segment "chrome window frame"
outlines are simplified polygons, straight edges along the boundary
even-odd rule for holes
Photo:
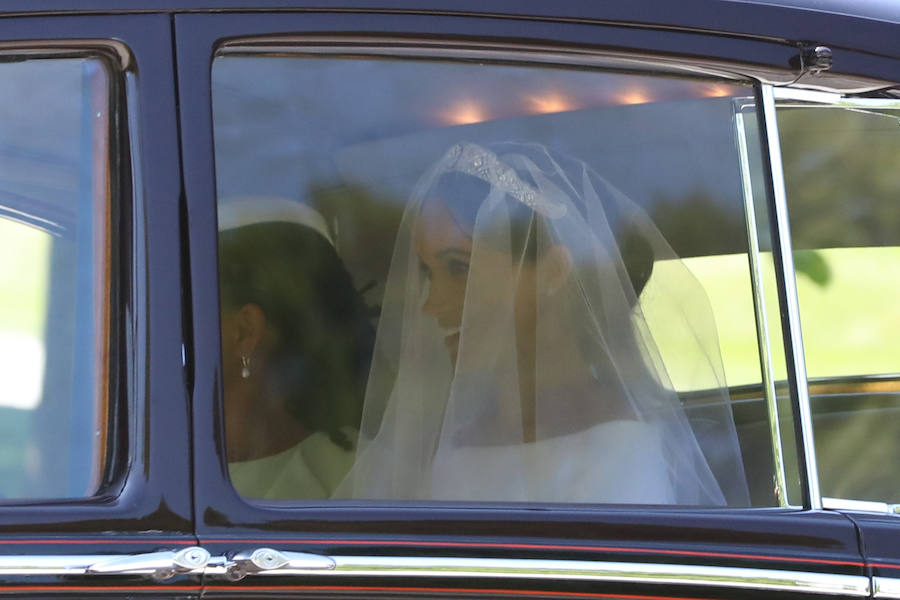
[[[777,396],[770,333],[770,321],[766,305],[764,277],[762,269],[762,251],[760,247],[760,230],[756,215],[757,207],[755,202],[744,112],[757,112],[757,100],[734,100],[735,135],[740,164],[750,267],[758,346],[762,378],[762,387],[766,402],[769,422],[769,430],[773,453],[774,487],[779,506],[784,507],[791,507],[786,478],[786,467],[782,440],[781,423],[778,417]]]
[[[764,83],[760,88],[760,98],[762,107],[763,145],[767,158],[769,192],[768,197],[770,214],[772,215],[773,251],[779,300],[782,313],[781,321],[789,390],[792,406],[800,469],[803,507],[808,510],[819,510],[823,509],[817,470],[805,357],[802,339],[798,298],[783,168],[775,107],[774,86]]]
[[[805,477],[805,492],[810,501],[804,500],[804,508],[900,515],[900,505],[843,498],[822,497],[818,476],[808,379],[807,375],[794,267],[787,202],[777,126],[776,103],[783,108],[786,102],[796,102],[796,106],[865,110],[887,109],[900,111],[900,99],[851,97],[836,92],[762,84],[763,102],[773,180],[774,204],[782,259],[775,262],[780,275],[779,288],[784,289],[787,301],[784,307],[783,324],[786,350],[790,350],[793,364],[788,360],[790,390],[795,412],[795,423],[803,455],[801,472]],[[900,598],[900,591],[896,591],[894,597]]]

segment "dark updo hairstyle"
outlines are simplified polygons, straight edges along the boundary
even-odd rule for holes
[[[491,192],[491,184],[477,177],[458,171],[449,171],[439,176],[427,195],[442,201],[456,224],[468,237],[472,236],[478,211]],[[603,209],[615,235],[624,265],[637,298],[649,279],[653,268],[653,249],[634,227],[630,226],[619,212],[615,203],[611,202],[604,205]],[[533,263],[544,248],[538,248],[538,231],[543,225],[543,219],[523,203],[506,194],[505,199],[509,213],[510,226],[509,239],[513,256],[521,256]],[[553,182],[572,191],[570,196],[583,217],[587,218],[587,209],[578,193],[570,189],[568,183],[558,179]],[[562,168],[580,169],[572,172],[579,173],[583,166],[572,159],[554,156]],[[604,189],[600,185],[595,186],[599,194]],[[534,186],[534,182],[526,179],[526,183]]]
[[[267,328],[274,332],[274,345],[268,357],[265,384],[286,399],[286,409],[311,431],[323,431],[339,446],[349,450],[353,444],[344,429],[359,429],[365,388],[374,342],[374,329],[370,321],[370,312],[331,243],[311,227],[287,222],[265,222],[223,231],[219,236],[219,274],[222,308],[237,308],[250,303],[260,306],[265,314]]]

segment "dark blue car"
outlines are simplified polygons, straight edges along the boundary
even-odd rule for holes
[[[58,597],[539,598],[900,598],[900,41],[900,5],[894,0],[685,0],[681,2],[310,0],[6,1],[0,16],[0,596]]]

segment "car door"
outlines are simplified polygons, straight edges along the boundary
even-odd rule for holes
[[[868,596],[870,584],[850,517],[821,509],[803,436],[807,430],[790,319],[780,320],[792,257],[778,235],[786,226],[784,206],[776,203],[773,154],[778,147],[760,107],[772,108],[772,85],[797,78],[782,69],[796,54],[796,46],[768,41],[718,38],[692,33],[493,17],[348,12],[181,14],[175,16],[181,125],[190,245],[194,376],[195,512],[200,543],[212,556],[203,588],[208,595],[387,595],[599,597],[697,597],[783,593]],[[303,435],[280,422],[254,443],[271,451],[261,456],[240,436],[284,381],[253,387],[272,365],[272,350],[257,340],[285,339],[289,325],[266,331],[278,311],[261,293],[289,285],[283,270],[261,283],[256,278],[259,265],[303,265],[312,252],[281,242],[285,259],[269,260],[259,247],[235,245],[238,230],[271,222],[301,224],[320,252],[340,259],[336,279],[350,277],[353,300],[374,309],[362,313],[356,333],[370,329],[326,361],[317,354],[333,340],[323,333],[294,360],[291,374],[315,375],[354,356],[353,343],[377,345],[392,306],[388,280],[417,180],[453,143],[514,140],[562,146],[596,169],[652,219],[679,257],[640,283],[637,297],[677,407],[725,496],[716,508],[666,506],[664,502],[575,502],[575,487],[562,486],[561,500],[524,502],[514,495],[479,496],[492,485],[490,476],[427,499],[412,495],[378,500],[343,495],[346,465],[292,488],[292,478],[316,476],[315,459],[284,469],[273,461],[288,460],[279,436],[320,440],[318,448],[357,444],[386,430],[380,415],[373,430],[328,419],[300,408],[283,416],[307,427]],[[717,348],[709,363],[728,382],[726,395],[684,361],[691,342],[671,326],[688,305],[716,318],[712,329],[737,352]],[[684,273],[700,295],[681,305],[663,291],[670,276]],[[315,302],[322,285],[287,294],[289,311]],[[322,307],[312,318],[296,313],[304,334],[313,335],[328,312]],[[423,276],[436,285],[436,268],[420,256]],[[458,331],[447,331],[447,347],[459,355]],[[771,69],[742,68],[748,53]],[[528,187],[520,182],[507,189],[527,199]],[[672,57],[702,48],[703,60]],[[287,484],[260,481],[276,470]],[[262,332],[248,349],[240,347],[253,331]],[[736,464],[726,454],[736,450],[744,458]],[[350,368],[339,379],[344,382],[358,374]],[[586,450],[572,462],[593,458]]]
[[[203,554],[195,545],[190,485],[189,408],[184,374],[180,266],[179,213],[180,182],[169,17],[157,14],[57,16],[37,14],[0,17],[0,76],[3,80],[0,145],[0,222],[3,228],[2,344],[4,383],[0,397],[3,467],[0,507],[0,593],[84,596],[143,593],[158,597],[196,597]]]

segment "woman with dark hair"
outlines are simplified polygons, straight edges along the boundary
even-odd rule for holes
[[[727,400],[715,328],[705,294],[643,211],[581,161],[556,155],[539,145],[507,143],[490,147],[465,142],[452,147],[417,183],[404,214],[387,283],[366,398],[357,462],[337,495],[361,498],[416,498],[453,500],[577,502],[701,505],[746,504],[747,494],[736,435]],[[693,360],[694,381],[722,394],[721,457],[734,475],[728,482],[716,478],[674,391],[641,309],[640,297],[652,273],[655,293],[663,293],[673,316],[667,331],[681,336],[683,356]]]
[[[352,464],[374,334],[368,311],[333,246],[321,215],[303,204],[279,199],[260,198],[221,204],[219,218],[219,261],[226,442],[232,484],[243,496],[262,498],[328,498]]]

